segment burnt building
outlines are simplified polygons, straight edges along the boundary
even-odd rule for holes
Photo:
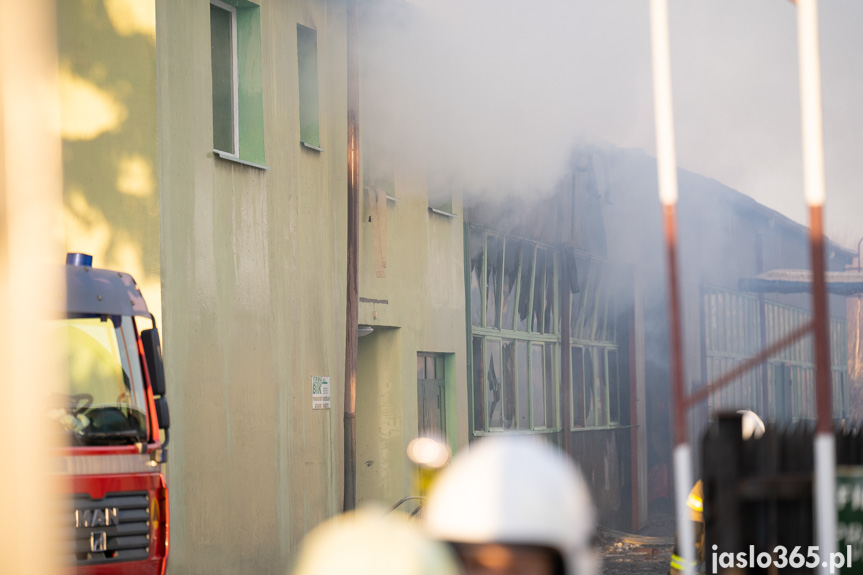
[[[475,197],[465,200],[465,277],[470,433],[471,439],[502,432],[532,434],[551,441],[574,456],[588,479],[604,525],[627,529],[642,527],[649,512],[671,508],[671,420],[666,274],[655,160],[640,151],[591,148],[575,152],[558,187],[543,197]],[[679,243],[685,328],[686,382],[691,392],[804,323],[811,316],[809,295],[758,294],[741,291],[739,281],[776,268],[809,268],[808,229],[716,181],[680,169]],[[691,437],[697,437],[716,411],[748,408],[774,423],[814,419],[814,360],[811,337],[782,352],[690,411]],[[835,417],[840,420],[849,414],[844,297],[830,296]],[[853,253],[828,241],[828,269],[841,271],[852,262]]]

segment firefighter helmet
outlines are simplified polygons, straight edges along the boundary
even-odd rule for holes
[[[758,439],[765,433],[765,426],[761,418],[754,412],[750,410],[739,410],[737,413],[742,415],[742,427],[743,439],[747,440],[751,438]]]
[[[599,558],[593,543],[596,524],[596,516],[587,485],[577,467],[565,456],[540,439],[523,436],[499,436],[484,439],[471,446],[469,451],[456,457],[450,467],[443,471],[432,487],[422,515],[428,530],[433,537],[456,544],[498,544],[504,546],[530,546],[550,548],[560,555],[566,574],[593,575],[599,572]]]
[[[334,517],[315,528],[304,539],[293,575],[321,575],[351,573],[358,575],[459,575],[459,567],[450,548],[426,536],[417,523],[411,521],[402,513],[386,513],[379,508],[369,507]]]

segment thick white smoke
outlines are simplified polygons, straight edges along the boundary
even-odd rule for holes
[[[455,180],[472,191],[536,195],[550,189],[561,178],[574,143],[605,144],[654,152],[648,6],[644,0],[410,0],[368,0],[362,25],[365,149],[399,164],[416,160],[441,180]],[[799,221],[807,223],[802,186],[795,6],[784,0],[689,0],[671,3],[671,43],[679,166],[718,180]],[[821,3],[822,59],[828,196],[827,229],[834,239],[851,247],[862,233],[863,194],[856,189],[863,176],[863,163],[856,160],[863,146],[863,37],[856,32],[863,19],[863,4],[850,0]]]

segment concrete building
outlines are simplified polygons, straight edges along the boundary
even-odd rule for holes
[[[471,348],[467,353],[470,364],[471,439],[504,431],[542,436],[570,452],[588,478],[603,526],[638,530],[653,512],[671,509],[671,421],[667,283],[655,160],[639,151],[595,147],[576,150],[561,184],[544,198],[467,201],[466,288]],[[680,169],[679,243],[684,313],[686,382],[690,391],[700,388],[811,318],[811,296],[741,292],[740,281],[775,268],[808,268],[808,229],[718,182]],[[769,422],[788,423],[814,420],[814,357],[810,335],[690,411],[690,437],[696,442],[712,415],[722,410],[753,409]],[[849,417],[851,403],[848,371],[844,297],[830,296],[834,415],[838,422]],[[843,271],[852,261],[853,253],[828,241],[828,270]]]
[[[342,508],[342,436],[345,338],[347,190],[346,3],[320,0],[289,2],[157,2],[158,145],[165,357],[174,421],[170,469],[172,508],[171,571],[182,573],[285,572],[304,533]],[[386,186],[369,179],[361,197],[359,321],[374,330],[360,339],[357,390],[357,502],[377,501],[389,505],[414,492],[412,471],[404,449],[422,429],[441,429],[453,447],[467,442],[465,384],[461,198],[456,196],[447,215],[429,211],[426,176],[418,171],[389,169]],[[329,378],[330,407],[315,409],[314,377]],[[364,169],[374,171],[375,157],[366,157]],[[376,128],[360,123],[364,139]]]
[[[68,250],[93,254],[97,266],[132,272],[161,325],[173,421],[168,469],[171,503],[171,572],[185,573],[285,572],[304,533],[341,510],[343,482],[342,443],[345,338],[347,193],[346,4],[340,1],[194,2],[120,0],[56,3],[63,155],[63,233],[56,238]],[[357,501],[389,504],[415,492],[413,469],[405,455],[406,444],[420,433],[442,433],[454,450],[467,443],[461,197],[449,192],[444,210],[430,211],[427,173],[416,167],[394,166],[375,151],[363,156],[365,183],[360,195],[359,322],[373,330],[359,340],[357,419]],[[363,140],[376,141],[375,126],[362,124]]]
[[[58,33],[62,90],[65,242],[68,250],[94,253],[97,265],[131,271],[159,313],[173,421],[169,462],[172,573],[286,572],[304,534],[342,509],[347,215],[347,13],[342,0],[75,1],[59,3]],[[441,434],[455,451],[479,437],[502,432],[528,433],[550,440],[573,455],[588,477],[604,525],[638,529],[670,493],[667,323],[664,266],[654,161],[642,153],[619,150],[580,150],[559,187],[541,200],[466,201],[456,182],[442,186],[428,164],[396,161],[381,124],[372,83],[365,83],[361,111],[363,185],[359,215],[359,323],[365,328],[357,346],[357,502],[393,503],[416,492],[405,448],[417,434]],[[695,388],[761,346],[761,317],[804,318],[809,306],[805,296],[756,296],[739,292],[738,281],[774,267],[807,267],[804,228],[716,182],[682,171],[680,212],[689,384]],[[775,361],[691,417],[695,434],[715,409],[750,407],[776,420],[806,420],[811,358],[804,353]],[[838,414],[847,408],[842,362],[842,307],[833,299]],[[831,270],[850,264],[850,253],[831,245]],[[765,336],[781,335],[790,323],[775,321]],[[745,345],[719,343],[716,333]]]

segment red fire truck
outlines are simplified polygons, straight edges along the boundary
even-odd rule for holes
[[[161,466],[165,462],[170,422],[159,338],[154,320],[134,279],[126,273],[92,268],[92,256],[68,253],[65,267],[66,287],[65,316],[51,324],[58,328],[68,362],[69,383],[63,393],[54,393],[48,414],[64,437],[65,446],[59,456],[59,473],[67,477],[70,490],[65,524],[74,539],[69,541],[67,563],[72,573],[94,575],[163,575],[167,565],[169,525],[167,484]]]

